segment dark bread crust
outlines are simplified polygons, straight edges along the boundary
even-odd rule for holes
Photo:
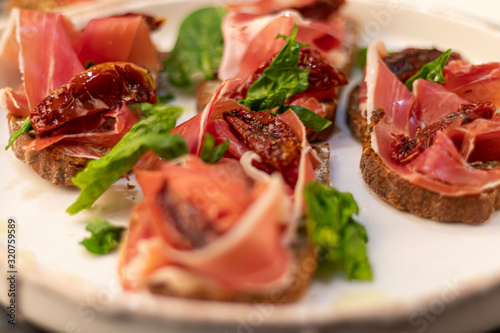
[[[34,134],[26,133],[18,137],[14,142],[12,146],[12,150],[17,158],[28,165],[43,178],[55,184],[69,186],[73,185],[71,180],[76,174],[84,169],[89,160],[84,158],[71,157],[66,155],[56,146],[51,146],[45,149],[38,151],[29,151],[22,148],[23,145],[35,138]],[[19,129],[25,118],[10,113],[7,115],[10,136]]]
[[[367,148],[363,153],[361,159],[360,166],[362,174],[364,180],[379,197],[399,209],[408,211],[418,216],[424,217],[443,222],[463,222],[469,224],[480,224],[484,222],[488,219],[495,209],[500,208],[500,194],[499,187],[478,194],[470,195],[465,195],[453,197],[434,192],[413,184],[403,179],[387,167],[376,153],[371,148]]]
[[[263,293],[245,292],[230,290],[217,284],[203,285],[188,291],[184,290],[179,290],[165,283],[158,283],[149,286],[150,291],[157,294],[195,299],[210,300],[233,302],[259,302],[288,303],[293,302],[300,298],[307,289],[317,266],[317,259],[315,246],[310,243],[305,227],[305,222],[303,219],[291,247],[293,255],[296,260],[296,268],[292,275],[292,280],[290,284],[281,289],[268,291]],[[328,143],[323,145],[312,145],[322,163],[315,168],[315,174],[317,181],[330,187],[329,166],[329,162],[330,152]]]
[[[362,115],[360,110],[358,106],[359,85],[350,92],[347,110],[347,120],[352,136],[357,140],[362,142],[368,140],[370,134],[369,127],[367,123],[366,118]]]

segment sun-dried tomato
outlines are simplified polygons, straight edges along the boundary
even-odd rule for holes
[[[273,168],[274,170],[283,171],[295,163],[300,153],[300,144],[299,140],[295,135],[292,129],[278,118],[264,112],[235,111],[224,114],[224,118],[229,125],[231,129],[246,145],[251,150],[258,154],[262,158],[262,163]]]
[[[414,138],[409,137],[401,134],[394,137],[394,142],[390,145],[393,150],[391,157],[394,161],[405,164],[410,162],[426,149],[431,146],[434,142],[438,131],[443,131],[458,118],[462,119],[460,125],[464,125],[478,119],[491,119],[496,109],[492,103],[486,102],[478,102],[473,104],[464,104],[460,106],[459,110],[444,117],[440,120],[423,128],[418,130]]]
[[[309,74],[308,81],[308,89],[300,95],[311,95],[321,100],[335,96],[335,88],[347,84],[347,79],[345,74],[339,70],[331,66],[327,60],[316,50],[308,47],[301,47],[298,67],[307,70]],[[273,56],[257,69],[247,80],[225,96],[227,99],[233,99],[238,101],[246,98],[249,89],[262,75],[264,71],[271,63],[276,56]]]
[[[35,132],[39,136],[48,135],[61,126],[70,121],[77,118],[113,108],[120,102],[124,101],[128,104],[145,102],[156,103],[157,97],[153,78],[145,69],[130,63],[105,63],[93,67],[79,74],[53,92],[38,104],[36,108],[31,112],[30,121]]]
[[[425,64],[434,60],[444,53],[436,49],[427,49],[409,48],[399,52],[390,54],[384,58],[384,61],[388,67],[398,78],[401,82],[405,82],[422,68]],[[452,52],[448,61],[462,59],[459,53]]]
[[[345,3],[345,0],[317,0],[314,4],[302,7],[294,8],[297,10],[306,18],[311,19],[317,21],[327,21],[331,14],[337,12],[340,7]]]
[[[169,191],[167,182],[165,182],[162,188],[158,193],[156,197],[156,201],[165,217],[166,223],[169,223],[168,228],[171,238],[175,240],[177,244],[174,244],[177,248],[186,250],[191,249],[200,248],[206,245],[218,237],[221,234],[215,229],[214,224],[207,220],[196,206],[192,203],[185,199],[179,198],[173,193]]]

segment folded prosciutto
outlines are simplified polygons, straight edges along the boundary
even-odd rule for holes
[[[389,67],[385,59],[387,52],[381,41],[374,41],[368,49],[364,80],[367,88],[361,90],[359,101],[366,101],[366,119],[371,129],[371,147],[387,168],[409,183],[446,197],[458,197],[478,195],[494,189],[500,184],[500,168],[490,167],[500,159],[499,140],[500,118],[495,114],[500,105],[498,92],[500,63],[492,63],[481,65],[473,65],[463,60],[451,60],[444,68],[444,83],[432,82],[420,78],[414,81],[411,92],[402,81]],[[484,216],[477,219],[484,221]]]
[[[119,271],[125,287],[132,290],[150,289],[156,292],[178,296],[215,299],[236,300],[246,294],[256,297],[289,287],[296,264],[290,249],[283,240],[288,222],[291,216],[290,205],[282,178],[278,173],[265,180],[255,180],[248,176],[240,163],[234,159],[224,159],[211,166],[192,155],[175,162],[165,162],[155,170],[135,169],[138,181],[144,193],[144,201],[135,206],[128,236],[123,247]]]
[[[343,1],[337,1],[337,4],[329,6],[327,10],[317,10],[325,17],[319,17],[315,15],[307,15],[306,8],[322,8],[323,1],[289,1],[285,2],[275,1],[258,1],[252,4],[241,4],[230,7],[230,13],[224,18],[222,29],[224,40],[224,52],[218,75],[221,80],[237,78],[244,80],[254,72],[257,68],[281,49],[286,42],[282,39],[276,39],[277,35],[289,36],[295,24],[298,28],[297,41],[306,44],[320,52],[322,56],[329,60],[332,65],[343,69],[350,61],[347,55],[342,53],[342,48],[347,47],[350,32],[346,33],[345,20],[337,10]]]
[[[60,14],[14,9],[11,13],[8,26],[0,44],[0,71],[4,74],[0,80],[0,106],[10,113],[10,122],[16,122],[28,117],[38,138],[23,145],[26,150],[41,150],[53,145],[62,149],[64,155],[85,158],[99,158],[106,149],[114,146],[137,120],[124,102],[156,101],[156,92],[153,97],[154,84],[153,79],[142,66],[154,71],[159,69],[158,54],[149,36],[150,26],[142,15],[131,15],[91,20],[82,31],[77,30],[67,18]],[[89,71],[84,71],[87,66],[101,64]],[[131,61],[137,65],[124,64]],[[105,64],[120,61],[124,63]],[[93,146],[84,147],[85,143]]]

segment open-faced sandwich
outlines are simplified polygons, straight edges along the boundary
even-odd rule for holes
[[[176,48],[166,63],[166,69],[173,84],[180,86],[187,84],[191,68],[183,67],[181,63],[182,45],[188,44],[186,40],[190,30],[201,32],[193,27],[213,16],[213,25],[208,29],[212,35],[208,39],[212,42],[208,47],[212,49],[204,54],[205,60],[199,59],[199,63],[205,61],[203,70],[206,79],[213,76],[212,70],[217,73],[217,79],[207,80],[199,85],[197,95],[198,109],[202,111],[221,82],[229,80],[228,88],[232,93],[225,97],[239,101],[250,96],[256,92],[248,89],[260,76],[266,76],[265,71],[287,41],[283,38],[276,38],[276,36],[289,36],[296,26],[296,39],[300,44],[299,68],[309,73],[308,88],[296,87],[286,95],[287,104],[306,107],[331,122],[327,128],[317,131],[309,131],[308,135],[309,141],[325,140],[333,130],[337,103],[338,88],[347,83],[346,75],[349,71],[356,46],[357,32],[355,23],[342,15],[339,9],[345,1],[273,1],[234,2],[226,9],[206,9],[192,14],[181,27],[181,33]],[[216,36],[217,23],[219,25],[220,41]],[[272,90],[272,84],[258,88]],[[297,85],[296,81],[290,80],[290,85]],[[215,54],[220,46],[220,55]],[[191,38],[199,37],[192,33]],[[281,67],[289,65],[282,62]],[[204,45],[199,45],[198,51]]]
[[[351,98],[350,123],[355,136],[362,138],[364,142],[364,149],[361,161],[361,169],[365,182],[383,199],[399,209],[407,210],[414,214],[440,221],[459,221],[472,224],[482,223],[500,206],[498,187],[500,183],[499,159],[500,122],[496,112],[500,106],[500,62],[475,65],[461,59],[458,54],[433,50],[411,49],[389,55],[381,41],[373,41],[368,48],[364,77],[359,89]]]
[[[127,105],[142,102],[156,103],[157,96],[153,78],[148,70],[154,73],[160,69],[158,54],[149,36],[150,30],[155,27],[150,18],[140,15],[128,15],[91,20],[82,31],[77,30],[67,18],[60,14],[15,9],[10,13],[9,24],[0,44],[0,68],[2,72],[0,96],[1,107],[8,112],[9,132],[12,136],[9,143],[17,158],[28,164],[42,177],[56,184],[72,185],[71,180],[91,160],[105,155],[138,120],[138,115],[131,111]]]
[[[189,154],[173,160],[165,161],[153,155],[146,156],[133,168],[144,194],[144,201],[135,206],[128,235],[122,248],[120,274],[125,288],[136,291],[145,290],[167,295],[214,300],[290,302],[296,300],[306,289],[320,258],[327,264],[343,269],[351,279],[371,279],[371,274],[364,247],[366,232],[350,216],[358,210],[351,196],[329,188],[328,145],[323,145],[313,149],[307,141],[305,128],[297,115],[290,109],[275,115],[265,111],[254,111],[232,100],[222,100],[224,84],[199,115],[173,129],[172,135],[183,135]],[[206,144],[213,136],[224,150],[218,153],[220,160],[210,165],[205,162],[213,162],[213,143]]]

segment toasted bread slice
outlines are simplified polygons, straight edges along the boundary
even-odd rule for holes
[[[348,76],[351,70],[354,61],[359,35],[359,28],[355,21],[349,18],[345,18],[346,39],[342,49],[336,51],[332,65],[340,70]],[[335,98],[321,102],[325,107],[326,114],[325,118],[333,123],[333,124],[324,130],[319,132],[313,132],[307,135],[309,142],[322,141],[327,140],[333,131],[335,123],[337,103],[337,99]],[[221,83],[221,81],[215,79],[204,81],[198,86],[196,96],[198,112],[201,112],[209,102],[214,93]]]
[[[315,248],[309,241],[305,227],[305,220],[302,220],[296,236],[292,244],[292,252],[296,261],[294,269],[291,275],[291,281],[280,289],[268,290],[260,293],[254,292],[244,292],[228,289],[212,281],[203,280],[193,287],[185,288],[180,288],[165,281],[153,283],[149,286],[150,291],[157,294],[196,299],[235,302],[258,302],[269,301],[275,303],[289,303],[295,301],[302,296],[307,289],[317,266],[317,258]],[[328,144],[312,145],[321,162],[315,169],[316,180],[330,187],[329,162],[330,152]]]
[[[413,184],[403,179],[385,165],[377,154],[370,148],[364,150],[361,159],[360,166],[362,174],[364,180],[379,197],[399,209],[408,211],[418,216],[424,217],[443,222],[463,222],[469,224],[479,224],[485,222],[496,209],[500,208],[500,194],[499,187],[477,194],[471,195],[453,196],[447,196],[423,188]]]
[[[469,224],[479,224],[485,222],[495,210],[500,208],[500,187],[474,195],[446,196],[411,183],[403,179],[387,167],[370,145],[370,127],[358,108],[357,88],[351,93],[348,108],[348,124],[354,137],[363,142],[364,148],[360,163],[361,172],[364,180],[371,189],[382,199],[397,208],[419,216],[443,222],[463,222]],[[478,164],[473,166],[479,168],[489,168],[487,165]]]
[[[23,149],[23,145],[35,138],[35,133],[25,133],[18,137],[14,142],[12,146],[12,150],[17,158],[27,164],[43,178],[55,184],[69,186],[73,185],[71,179],[79,172],[83,170],[89,161],[89,159],[69,156],[63,153],[61,149],[57,146],[51,146],[39,151],[30,151]],[[20,128],[24,120],[22,117],[9,113],[8,118],[9,133],[11,135]]]

